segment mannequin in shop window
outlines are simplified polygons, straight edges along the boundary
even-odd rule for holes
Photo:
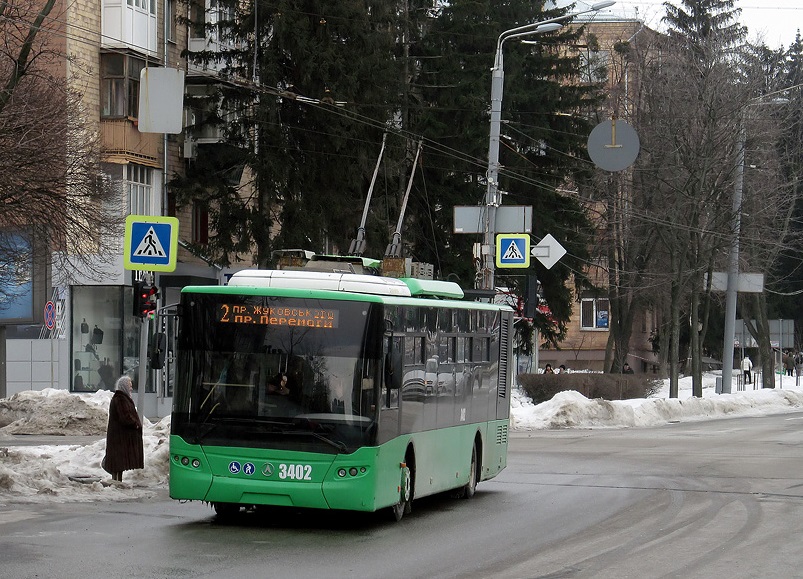
[[[100,379],[97,390],[114,390],[115,376],[114,368],[108,359],[104,359],[97,371],[100,377]]]

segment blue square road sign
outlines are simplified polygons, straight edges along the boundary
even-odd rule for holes
[[[495,263],[497,268],[528,268],[530,265],[530,238],[529,234],[501,234],[496,236],[496,256]]]
[[[161,271],[175,271],[177,259],[178,221],[175,217],[129,215],[126,219],[126,225],[124,243],[124,268],[130,270]]]

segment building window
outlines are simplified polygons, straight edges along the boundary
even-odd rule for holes
[[[206,13],[204,0],[193,0],[190,5],[190,19],[189,34],[190,38],[205,38]]]
[[[145,66],[145,60],[128,55],[111,53],[101,55],[101,68],[102,80],[101,84],[102,98],[102,117],[119,117],[138,118],[138,107],[140,76],[142,70]]]
[[[192,227],[192,237],[193,243],[200,244],[208,244],[209,217],[208,212],[204,204],[196,202],[193,204]]]
[[[165,9],[168,20],[167,37],[169,41],[176,42],[176,12],[175,8],[176,2],[175,0],[166,0],[166,7]]]
[[[602,50],[590,50],[580,52],[580,74],[583,82],[590,84],[594,84],[606,81],[608,78],[610,63],[610,52]]]
[[[156,15],[156,0],[127,0],[127,4],[139,10],[144,12],[148,12],[153,15]]]
[[[136,390],[138,383],[139,346],[140,324],[130,313],[132,308],[133,292],[127,286],[72,286],[72,321],[71,325],[72,345],[70,391],[75,392],[90,392],[98,390],[114,390],[116,380],[123,374],[131,376]],[[149,380],[146,386],[146,392],[155,392]]]
[[[581,329],[607,329],[609,326],[609,300],[606,298],[585,298],[581,300]]]
[[[134,215],[150,215],[154,214],[153,191],[153,169],[149,167],[133,164],[127,164],[125,170],[125,183],[128,199],[128,213]]]

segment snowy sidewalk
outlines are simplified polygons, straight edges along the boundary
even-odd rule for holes
[[[79,445],[83,446],[91,444],[99,440],[105,439],[105,435],[66,436],[52,435],[8,435],[0,434],[0,448],[6,447],[29,446],[68,446]]]

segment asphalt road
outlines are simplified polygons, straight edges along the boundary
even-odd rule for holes
[[[242,577],[456,578],[461,577],[526,578],[702,577],[709,578],[800,577],[803,558],[803,413],[675,424],[645,429],[540,431],[512,436],[508,468],[496,479],[481,484],[474,499],[460,500],[442,496],[416,501],[413,513],[397,524],[381,516],[311,512],[248,513],[229,526],[217,521],[211,509],[199,503],[179,504],[162,495],[148,502],[18,505],[0,499],[0,576],[7,577],[107,578]]]

